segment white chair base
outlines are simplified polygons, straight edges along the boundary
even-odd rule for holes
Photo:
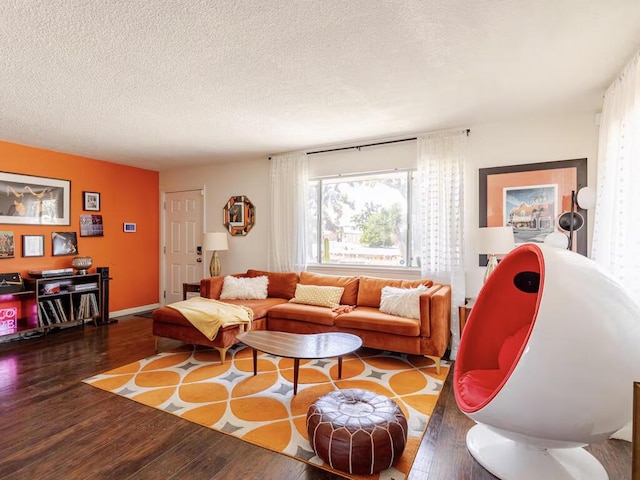
[[[487,470],[502,480],[538,480],[543,479],[566,480],[608,480],[608,475],[600,462],[583,448],[542,449],[508,439],[496,433],[483,425],[477,424],[469,430],[466,439],[467,448],[473,457]]]

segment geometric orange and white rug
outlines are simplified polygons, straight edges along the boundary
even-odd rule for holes
[[[258,359],[258,376],[253,375],[252,349],[237,344],[228,351],[226,363],[222,365],[216,350],[186,345],[172,352],[162,353],[83,380],[88,384],[279,453],[307,462],[349,478],[386,479],[404,479],[408,474],[449,370],[445,361],[438,376],[432,361],[424,357],[364,349],[343,357],[342,379],[337,378],[337,358],[300,361],[298,394],[293,396],[293,360],[260,353]],[[337,472],[317,457],[307,439],[306,416],[309,406],[319,397],[334,389],[360,388],[388,396],[400,406],[408,421],[408,439],[404,453],[394,466],[375,475],[361,476]]]

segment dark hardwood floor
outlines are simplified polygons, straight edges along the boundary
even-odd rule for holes
[[[136,317],[122,317],[118,323],[96,327],[90,326],[70,328],[41,337],[0,344],[0,478],[6,479],[255,479],[323,480],[341,478],[294,459],[253,446],[239,440],[81,383],[85,378],[154,354],[154,339],[151,334],[151,319]],[[457,409],[452,392],[450,375],[430,423],[409,478],[413,480],[483,480],[495,478],[476,463],[466,450],[465,435],[473,423]],[[631,479],[631,443],[610,440],[587,447],[603,464],[612,480]],[[164,340],[160,348],[172,348],[172,342]]]

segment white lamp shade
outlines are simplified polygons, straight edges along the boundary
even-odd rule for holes
[[[544,243],[552,247],[564,249],[568,248],[568,236],[562,233],[555,231],[546,236],[544,240]]]
[[[586,186],[579,190],[577,194],[577,202],[580,207],[584,209],[589,209],[595,207],[596,201],[596,189],[590,186]]]
[[[203,251],[219,251],[228,250],[227,232],[206,232],[203,237]]]
[[[512,227],[485,227],[480,229],[480,235],[479,239],[480,253],[485,254],[491,254],[500,255],[509,253],[515,246],[514,235]]]

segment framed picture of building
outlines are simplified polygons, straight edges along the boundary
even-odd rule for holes
[[[587,158],[487,168],[479,169],[479,227],[488,227],[511,226],[514,230],[515,245],[527,242],[542,243],[547,235],[555,231],[565,232],[558,228],[558,217],[571,209],[572,196],[581,188],[587,185]],[[587,246],[586,211],[577,206],[577,210],[586,219],[582,229],[573,232],[572,249],[586,257]],[[487,255],[479,255],[479,265],[484,266],[487,262]]]

